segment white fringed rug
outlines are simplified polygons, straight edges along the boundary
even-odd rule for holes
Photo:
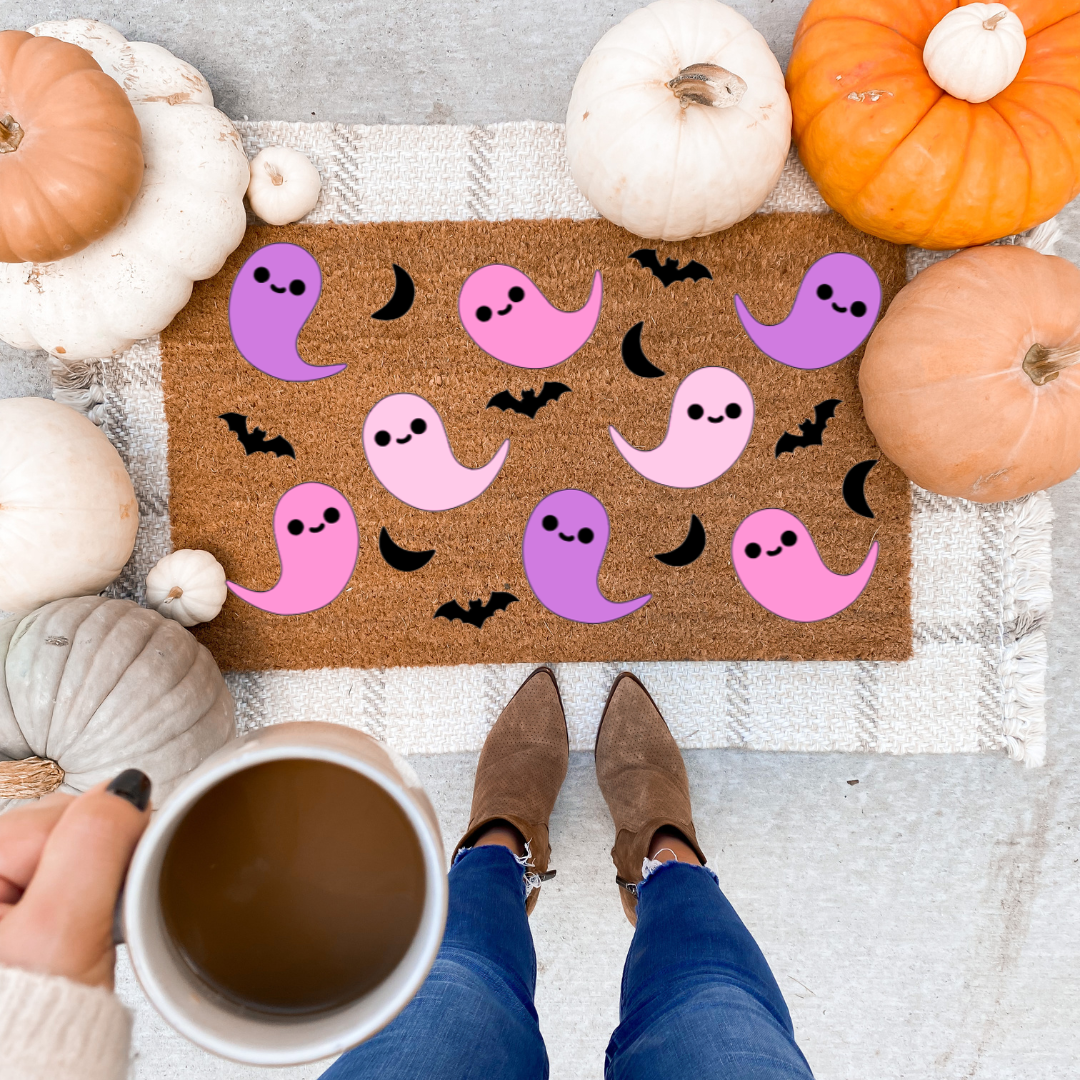
[[[921,753],[1001,752],[1035,766],[1044,760],[1045,625],[1050,611],[1051,505],[1045,491],[1011,503],[980,505],[914,490],[912,504],[912,607],[914,655],[908,662],[674,662],[557,665],[574,750],[591,750],[606,692],[616,671],[631,667],[649,686],[683,748],[736,747],[765,750]],[[526,122],[480,127],[356,126],[262,122],[237,124],[250,157],[266,145],[290,145],[308,154],[323,175],[323,195],[308,222],[340,222],[595,217],[568,175],[560,124]],[[524,665],[227,673],[242,730],[281,720],[332,719],[368,730],[408,755],[477,750],[501,708],[528,670]],[[82,404],[116,444],[132,475],[142,515],[135,554],[110,594],[142,601],[145,573],[171,548],[165,423],[158,340],[148,338],[115,359],[91,362],[57,374],[57,398]],[[793,153],[763,212],[828,210]],[[911,251],[910,275],[925,265],[933,253]]]

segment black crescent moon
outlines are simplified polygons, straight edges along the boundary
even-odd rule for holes
[[[385,321],[397,319],[403,316],[410,310],[415,298],[415,287],[411,276],[400,266],[392,263],[395,276],[395,290],[389,301],[371,316],[374,319]]]
[[[379,538],[379,549],[383,558],[392,568],[404,572],[410,572],[418,570],[425,566],[435,554],[435,549],[425,551],[415,552],[400,547],[391,538],[386,528],[382,527]]]
[[[847,473],[842,484],[842,492],[845,503],[855,513],[868,518],[876,517],[866,501],[864,486],[867,476],[873,467],[878,463],[878,459],[869,459],[856,464]]]
[[[696,515],[692,515],[690,526],[684,542],[674,550],[664,553],[655,555],[655,558],[669,566],[680,567],[688,565],[697,559],[703,553],[706,543],[706,534],[702,524]]]
[[[656,378],[664,376],[665,372],[650,362],[644,353],[641,344],[641,337],[643,326],[643,321],[631,327],[624,336],[621,349],[623,362],[632,373],[643,378]]]

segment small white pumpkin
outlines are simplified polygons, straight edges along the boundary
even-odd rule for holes
[[[780,67],[764,39],[743,16],[717,0],[660,0],[629,15],[600,39],[578,74],[567,113],[566,146],[572,176],[587,200],[605,217],[642,237],[679,240],[728,228],[757,210],[773,189],[783,169],[791,142],[791,108]]]
[[[180,778],[235,736],[234,701],[210,652],[182,627],[130,601],[89,596],[58,600],[39,609],[0,620],[0,810],[5,796],[34,797],[55,788],[75,794],[132,766],[144,770],[154,783],[153,798],[158,805]]]
[[[930,32],[923,50],[924,63],[932,80],[950,95],[974,103],[987,101],[1005,89],[1015,79],[1026,53],[1026,35],[1020,18],[1002,3],[973,3],[950,10]]]
[[[189,299],[193,281],[213,276],[242,239],[247,224],[243,196],[249,180],[247,157],[231,121],[214,107],[209,84],[195,68],[155,44],[128,41],[111,26],[86,19],[37,24],[29,32],[65,40],[86,49],[128,95],[141,126],[145,167],[144,182],[124,221],[75,256],[48,263],[0,264],[0,338],[21,349],[41,348],[66,361],[117,355],[138,340],[162,331]]]
[[[253,212],[270,225],[283,225],[298,221],[307,215],[317,204],[321,191],[321,179],[317,168],[303,152],[287,147],[275,146],[262,149],[250,163],[250,181],[247,191],[248,201]]]
[[[226,575],[222,566],[209,552],[197,549],[180,549],[160,559],[146,577],[146,604],[163,615],[187,627],[211,621],[219,614],[227,596]]]
[[[118,576],[132,552],[140,517],[133,487],[119,454],[99,428],[72,408],[47,399],[30,397],[0,400],[0,612],[32,609],[58,598],[98,593]]]

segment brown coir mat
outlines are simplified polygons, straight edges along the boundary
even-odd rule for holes
[[[874,266],[883,287],[883,311],[904,282],[904,249],[861,234],[833,214],[760,214],[720,234],[675,244],[647,244],[607,222],[536,221],[404,223],[253,228],[216,278],[196,284],[191,301],[162,336],[163,377],[169,436],[170,510],[175,548],[206,548],[222,563],[231,582],[268,591],[281,573],[271,522],[278,499],[292,486],[314,480],[339,489],[355,510],[361,540],[356,568],[345,592],[313,614],[279,616],[259,610],[231,594],[219,618],[195,631],[224,669],[294,669],[505,662],[710,659],[905,659],[911,656],[909,490],[902,473],[882,456],[864,420],[856,379],[862,350],[832,366],[806,372],[782,365],[760,353],[740,326],[732,299],[737,292],[760,322],[775,323],[787,316],[807,268],[829,252],[853,252]],[[588,343],[564,363],[540,371],[513,367],[482,352],[465,331],[458,314],[458,294],[471,272],[494,262],[518,267],[563,311],[585,304],[596,269],[603,274],[603,311]],[[740,459],[717,480],[695,489],[668,488],[647,480],[625,464],[607,431],[610,423],[634,446],[652,449],[664,439],[675,389],[690,372],[707,365],[731,368],[750,386],[756,407],[752,435]],[[261,246],[279,241],[304,246],[321,264],[322,294],[299,338],[299,354],[312,364],[347,363],[343,373],[315,381],[286,383],[247,364],[231,338],[228,314],[230,289],[243,263]],[[438,513],[414,509],[389,494],[370,470],[361,437],[365,416],[384,396],[403,392],[421,395],[441,414],[455,455],[464,466],[481,467],[510,439],[509,457],[495,481],[474,502]],[[773,615],[746,594],[731,563],[732,534],[748,513],[774,506],[800,517],[832,572],[849,575],[859,567],[875,539],[881,547],[866,589],[849,608],[820,622],[798,623]],[[523,533],[538,500],[565,487],[584,489],[604,504],[612,534],[598,577],[602,594],[617,602],[652,593],[652,600],[633,614],[600,625],[573,622],[550,613],[534,596],[522,566]],[[629,255],[643,246],[656,248],[660,260],[699,261],[712,276],[664,284]],[[819,444],[776,455],[777,439],[815,417],[815,404],[840,400]],[[224,413],[244,415],[248,427],[286,438],[296,456],[245,451]],[[445,602],[485,601],[499,591],[517,598],[478,625],[434,615]],[[487,405],[504,389],[517,398],[551,380],[571,388],[530,415]],[[873,519],[853,513],[842,496],[843,479],[854,464],[878,457],[864,487]],[[620,353],[625,333],[640,321],[642,350],[665,375],[647,379],[629,370]],[[415,285],[415,300],[404,317],[372,319],[395,290],[394,263],[407,271]],[[695,514],[705,529],[705,551],[687,566],[671,567],[654,557],[680,547]],[[392,568],[379,551],[382,528],[402,549],[436,552],[424,567],[408,572]]]

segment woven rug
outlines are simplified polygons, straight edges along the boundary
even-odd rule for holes
[[[1034,766],[1044,755],[1043,688],[1046,663],[1044,624],[1049,613],[1050,503],[1044,492],[1010,503],[983,506],[940,497],[910,487],[910,658],[905,660],[677,660],[557,663],[573,749],[591,749],[605,695],[615,672],[627,666],[647,682],[682,747],[738,747],[773,750],[957,753],[1001,750]],[[559,125],[526,122],[486,127],[346,127],[327,124],[239,123],[249,155],[273,143],[293,146],[310,155],[324,178],[323,198],[304,224],[400,221],[491,221],[596,218],[568,176]],[[324,668],[227,671],[243,729],[279,720],[333,718],[368,730],[407,754],[475,750],[531,664],[474,663],[437,667]],[[62,374],[57,392],[85,400],[128,464],[140,502],[142,519],[134,557],[110,593],[142,600],[145,574],[173,544],[161,342],[150,338],[116,359],[95,362]],[[827,213],[827,209],[793,154],[762,214]],[[908,255],[909,275],[925,262],[925,252]]]

